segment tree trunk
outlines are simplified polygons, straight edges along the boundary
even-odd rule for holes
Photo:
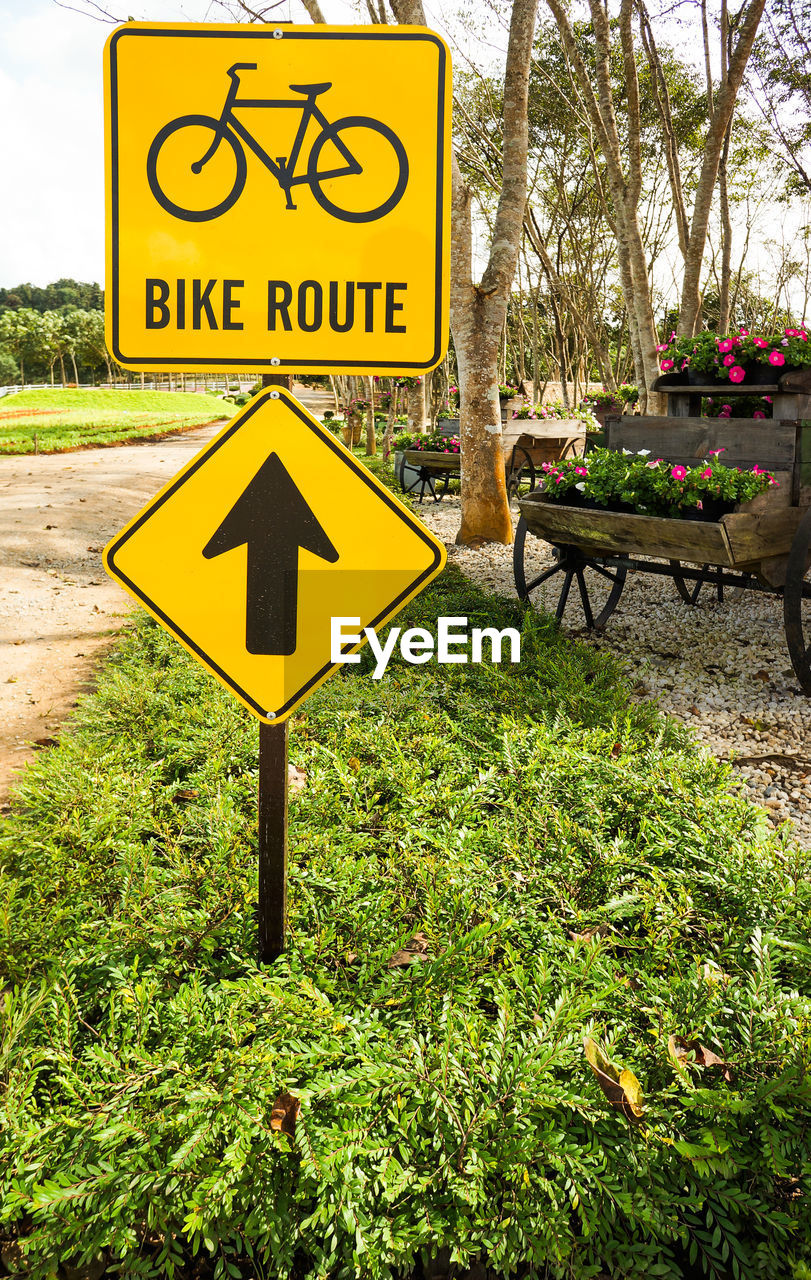
[[[413,384],[409,384],[407,388],[407,397],[408,431],[413,434],[424,434],[426,430],[425,385],[424,380],[420,379]]]
[[[374,384],[373,379],[370,377],[366,379],[368,390],[368,401],[366,431],[366,456],[376,456],[377,450],[375,427],[375,403]]]
[[[528,135],[528,91],[529,69],[538,0],[513,0],[504,85],[503,116],[503,177],[487,265],[479,285],[473,284],[471,198],[454,157],[453,172],[451,251],[451,321],[458,368],[460,395],[462,522],[456,541],[464,545],[478,545],[487,540],[508,544],[512,541],[512,527],[506,491],[497,377],[501,339],[505,326],[508,300],[520,248],[526,200]]]

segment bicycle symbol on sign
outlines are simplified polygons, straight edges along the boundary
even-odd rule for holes
[[[380,219],[397,205],[405,190],[408,178],[408,161],[403,144],[390,127],[371,117],[349,116],[330,122],[315,100],[333,86],[329,83],[288,86],[292,92],[306,97],[291,99],[238,99],[240,72],[258,70],[257,64],[235,64],[226,72],[232,81],[219,120],[207,115],[189,114],[168,122],[157,134],[150,147],[147,160],[147,176],[152,193],[161,207],[176,218],[197,222],[213,220],[227,212],[242,194],[248,173],[244,142],[268,169],[286,195],[286,209],[296,209],[291,193],[294,186],[308,185],[318,204],[330,215],[344,221],[361,223]],[[272,159],[233,112],[236,107],[270,109],[301,108],[302,114],[290,154]],[[191,175],[200,176],[222,147],[230,147],[237,168],[229,192],[207,208],[190,208],[178,201],[186,198]],[[363,203],[364,186],[349,181],[364,173],[383,185],[374,191],[372,208],[353,208],[354,203]],[[322,129],[312,144],[304,173],[295,173],[311,119]],[[332,144],[340,159],[337,167],[318,168],[326,144]],[[180,173],[182,193],[175,201],[164,188]],[[352,147],[371,157],[367,169],[354,153]],[[201,190],[201,201],[211,202],[211,193]],[[208,134],[212,137],[206,150],[200,155]],[[224,186],[230,181],[230,171],[224,175]],[[157,176],[163,153],[162,176]],[[328,195],[324,183],[330,183]]]

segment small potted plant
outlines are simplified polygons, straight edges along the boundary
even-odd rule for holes
[[[622,411],[622,404],[616,392],[611,392],[604,387],[599,391],[589,393],[582,402],[581,407],[585,407],[596,419],[600,428],[604,428],[607,417],[619,415]]]
[[[437,430],[444,436],[458,436],[460,429],[460,420],[458,415],[458,411],[452,412],[450,408],[441,408],[437,414]]]

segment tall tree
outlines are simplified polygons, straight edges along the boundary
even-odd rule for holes
[[[560,31],[575,81],[604,164],[615,222],[621,281],[628,309],[630,338],[643,403],[648,397],[648,407],[659,408],[650,399],[650,389],[658,375],[657,342],[647,257],[640,221],[640,199],[643,188],[639,54],[634,30],[636,22],[650,70],[653,94],[661,125],[662,144],[674,206],[679,243],[684,262],[678,324],[680,332],[693,334],[699,319],[701,301],[700,282],[713,196],[726,133],[766,0],[746,0],[736,19],[729,58],[712,103],[708,105],[708,121],[693,201],[692,214],[688,214],[667,83],[644,0],[620,0],[618,17],[613,19],[601,0],[588,0],[595,45],[594,82],[580,48],[562,0],[546,0]],[[610,71],[614,52],[623,62],[623,97],[615,92]],[[724,28],[722,42],[726,48],[727,32]]]
[[[791,167],[795,186],[811,194],[811,0],[774,0],[766,14],[765,28],[759,35],[754,47],[751,68],[751,96],[767,122],[786,163]]]
[[[527,188],[529,72],[538,0],[513,0],[504,79],[502,119],[503,163],[501,189],[491,235],[489,257],[482,277],[476,284],[473,273],[472,194],[454,155],[453,176],[451,255],[451,319],[460,391],[460,430],[462,465],[462,522],[456,542],[473,546],[489,540],[505,543],[512,542],[512,528],[505,485],[505,473],[498,386],[499,351],[522,238]]]

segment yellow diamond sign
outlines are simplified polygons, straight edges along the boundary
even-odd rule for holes
[[[106,47],[107,229],[107,343],[117,362],[135,370],[275,370],[400,373],[427,371],[439,364],[447,346],[450,125],[450,65],[446,46],[433,32],[417,27],[234,26],[132,24],[114,31]]]
[[[285,720],[339,665],[333,656],[333,618],[360,619],[355,631],[381,627],[440,572],[446,560],[444,545],[284,389],[261,392],[105,547],[107,571],[260,719],[276,723]]]

